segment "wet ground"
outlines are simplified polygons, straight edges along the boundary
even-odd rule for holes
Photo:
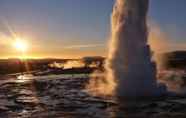
[[[151,100],[140,102],[136,101],[132,101],[130,105],[125,103],[119,102],[111,98],[104,97],[104,98],[92,96],[88,94],[85,90],[85,85],[88,81],[88,77],[84,75],[78,76],[56,76],[47,76],[37,77],[29,76],[9,77],[2,77],[0,83],[0,118],[186,118],[186,97],[176,97],[172,98],[168,97],[164,98],[160,98],[156,100]]]

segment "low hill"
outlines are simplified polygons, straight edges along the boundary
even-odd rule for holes
[[[163,54],[163,58],[165,59],[165,64],[166,68],[173,68],[177,69],[175,68],[182,69],[186,69],[186,51],[175,51],[173,52],[168,52]]]

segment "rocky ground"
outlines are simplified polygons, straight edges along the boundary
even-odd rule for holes
[[[46,76],[44,77],[21,76],[17,78],[11,77],[2,78],[0,84],[0,118],[177,118],[186,118],[186,97],[175,97],[173,98],[167,97],[154,100],[140,102],[136,101],[132,101],[130,105],[126,105],[125,103],[119,102],[111,98],[101,97],[92,96],[87,93],[85,89],[85,85],[88,81],[88,76],[80,77],[75,76],[67,77],[61,77],[63,76],[53,77]]]

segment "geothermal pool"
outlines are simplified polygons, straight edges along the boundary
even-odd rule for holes
[[[80,74],[82,75],[59,75],[37,76],[26,75],[19,77],[12,76],[6,77],[1,77],[0,84],[0,117],[3,118],[152,118],[168,118],[172,117],[185,118],[186,116],[186,97],[181,96],[173,97],[160,97],[156,99],[152,100],[144,101],[117,101],[114,97],[98,96],[92,96],[86,91],[85,86],[89,79],[88,75]],[[160,76],[168,77],[165,73]],[[175,78],[179,78],[178,77],[175,73]]]

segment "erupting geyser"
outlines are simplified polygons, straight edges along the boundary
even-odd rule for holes
[[[161,89],[165,87],[159,88],[156,79],[156,64],[152,61],[151,56],[151,51],[149,46],[147,43],[148,37],[148,33],[147,28],[146,19],[148,8],[149,0],[117,0],[113,10],[112,19],[112,37],[110,42],[109,53],[107,63],[107,73],[108,77],[112,80],[116,80],[117,85],[116,90],[116,94],[119,96],[128,96],[132,97],[160,95],[164,91]]]

